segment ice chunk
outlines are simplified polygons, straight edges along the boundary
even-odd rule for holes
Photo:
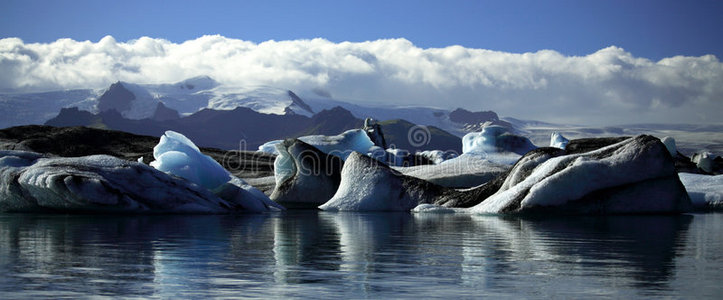
[[[713,172],[713,154],[709,152],[705,151],[699,154],[694,154],[692,158],[692,162],[695,163],[698,168],[706,172],[711,173]]]
[[[445,161],[449,159],[452,159],[458,156],[460,154],[453,151],[430,150],[426,150],[426,151],[417,152],[417,154],[427,158],[435,164],[440,164]]]
[[[709,175],[685,173],[679,173],[680,180],[686,188],[693,204],[698,209],[723,209],[723,175]]]
[[[250,185],[243,180],[233,176],[230,181],[216,188],[212,192],[221,198],[228,201],[239,205],[244,211],[249,212],[280,211],[286,208],[271,200],[264,193]]]
[[[550,147],[558,148],[561,149],[565,149],[565,148],[569,142],[569,140],[563,136],[558,132],[554,132],[551,134],[550,143]]]
[[[327,154],[335,155],[345,159],[353,150],[362,153],[368,153],[375,146],[366,133],[361,129],[352,129],[335,136],[316,135],[304,136],[297,138],[300,140],[314,147]],[[283,140],[272,140],[260,146],[258,151],[275,154],[279,154],[277,147]]]
[[[667,136],[661,139],[661,140],[673,158],[677,156],[677,151],[676,142],[674,138]]]
[[[453,208],[450,208],[438,205],[430,204],[420,204],[411,210],[411,212],[418,213],[454,213],[457,211]],[[463,211],[465,210],[461,210],[459,211]]]
[[[154,148],[153,153],[155,160],[150,163],[151,166],[161,171],[181,177],[200,185],[208,189],[213,189],[227,182],[231,179],[230,173],[209,156],[202,154],[197,146],[190,140],[181,134],[173,131],[166,131],[164,135],[160,138],[160,142]]]
[[[279,153],[277,149],[277,145],[282,142],[284,141],[282,140],[274,140],[265,143],[259,146],[258,151],[258,152],[262,152],[272,154],[278,155]]]
[[[510,163],[514,163],[517,158],[531,150],[536,148],[527,138],[512,134],[508,128],[495,125],[483,127],[482,132],[472,132],[465,135],[462,140],[463,145],[462,150],[463,154],[471,154],[487,156],[489,158],[500,162],[504,161]],[[510,158],[508,154],[514,154],[515,158]]]
[[[337,136],[329,136],[319,135],[305,136],[298,138],[302,141],[314,147],[327,154],[335,155],[345,160],[353,150],[362,153],[366,153],[375,145],[369,138],[365,131],[361,129],[351,129],[353,130],[348,130]]]

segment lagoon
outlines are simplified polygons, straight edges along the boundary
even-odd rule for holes
[[[459,214],[416,213],[339,213],[310,210],[293,210],[277,213],[239,215],[148,215],[144,216],[94,215],[0,214],[0,298],[88,298],[97,296],[155,298],[298,298],[435,298],[456,297],[471,298],[500,296],[534,298],[567,297],[662,297],[715,298],[723,294],[723,234],[723,214],[691,214],[672,216],[545,217],[541,218]]]

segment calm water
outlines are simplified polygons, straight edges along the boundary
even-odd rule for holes
[[[330,213],[311,211],[298,211],[274,214],[237,216],[84,216],[0,214],[0,298],[124,296],[147,298],[257,297],[268,298],[306,297],[325,298],[380,298],[509,296],[535,298],[588,295],[622,297],[642,296],[657,297],[713,298],[723,296],[723,214],[710,214],[675,216],[638,216],[537,219],[441,214],[377,213]]]

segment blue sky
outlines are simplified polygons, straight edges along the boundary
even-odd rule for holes
[[[0,0],[0,92],[34,92],[65,89],[90,88],[102,89],[119,80],[138,83],[171,83],[197,76],[210,76],[224,85],[242,87],[262,85],[292,90],[304,96],[332,95],[334,99],[360,104],[422,105],[448,109],[493,110],[504,116],[571,123],[620,124],[640,122],[719,123],[723,104],[723,1],[612,0],[608,1],[366,1],[74,1]]]
[[[646,0],[608,1],[226,1],[100,1],[75,0],[71,1],[3,0],[0,4],[0,37],[18,37],[27,43],[38,42],[51,42],[61,38],[96,41],[109,34],[121,42],[146,36],[180,42],[209,34],[219,34],[227,37],[258,42],[270,40],[291,40],[321,37],[335,42],[349,41],[356,42],[386,38],[405,38],[422,48],[456,45],[518,53],[549,49],[568,55],[586,55],[611,45],[620,47],[636,56],[656,60],[677,55],[699,56],[710,53],[723,58],[723,1],[650,1]]]

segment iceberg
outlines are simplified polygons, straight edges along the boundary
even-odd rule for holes
[[[662,137],[661,141],[665,146],[671,155],[674,159],[677,155],[677,148],[675,139],[671,137],[667,136],[663,138]]]
[[[318,208],[329,211],[409,211],[421,204],[432,204],[449,207],[471,207],[496,191],[493,186],[499,187],[499,185],[487,184],[468,190],[456,190],[414,177],[404,175],[385,164],[379,161],[357,152],[353,152],[344,163],[341,173],[341,181],[337,190],[331,199]]]
[[[513,152],[521,155],[531,150],[536,148],[528,138],[512,134],[508,128],[497,125],[491,125],[483,128],[481,132],[472,132],[465,135],[462,140],[463,144],[462,153],[478,153],[476,154],[503,152]]]
[[[181,134],[173,131],[166,131],[160,139],[159,143],[153,148],[153,155],[155,160],[150,163],[150,166],[167,173],[184,178],[208,189],[213,189],[229,181],[232,177],[227,170],[210,157],[201,153],[199,149],[192,141]]]
[[[561,149],[565,149],[565,148],[569,142],[569,140],[563,136],[558,132],[554,132],[551,134],[550,143],[550,147],[558,148]]]
[[[297,138],[300,140],[314,147],[327,154],[335,155],[344,159],[353,151],[364,153],[368,152],[375,146],[365,131],[361,129],[352,129],[335,136],[316,135],[304,136]],[[282,142],[281,140],[276,140],[265,143],[259,147],[259,151],[275,154],[278,154],[278,150],[276,150],[276,146]]]
[[[647,213],[665,213],[690,211],[691,207],[690,199],[675,170],[674,162],[662,142],[651,136],[642,135],[589,152],[578,154],[570,154],[560,150],[541,156],[534,153],[523,158],[513,167],[499,191],[471,209],[474,213],[498,213],[548,212],[584,214]]]
[[[329,211],[409,211],[421,203],[430,203],[441,191],[440,187],[422,180],[402,175],[379,161],[357,152],[352,152],[345,162],[341,174],[341,182],[334,196],[318,208]]]
[[[296,139],[289,139],[277,145],[279,153],[274,163],[276,184],[270,198],[283,206],[291,208],[314,208],[322,204],[332,197],[337,190],[340,180],[340,174],[344,163],[340,157],[324,153],[312,146]]]
[[[274,140],[265,143],[259,146],[257,152],[262,152],[277,155],[279,155],[279,153],[276,147],[276,146],[282,142],[284,141],[282,140]]]
[[[405,175],[422,179],[442,186],[456,188],[468,188],[477,186],[488,182],[504,173],[510,169],[510,165],[497,163],[486,159],[482,156],[469,154],[463,154],[459,156],[433,165],[423,165],[407,167],[394,167],[394,169]]]
[[[14,151],[0,151],[0,211],[9,212],[101,212],[134,213],[228,213],[242,209],[235,203],[221,199],[206,189],[181,178],[174,177],[141,163],[122,160],[111,156],[103,155],[70,158],[56,157],[48,157],[34,152]]]
[[[686,173],[678,173],[681,181],[685,187],[695,208],[703,210],[718,210],[723,209],[723,175],[709,175]]]
[[[222,213],[255,212],[281,210],[285,209],[242,180],[231,175],[211,158],[201,153],[193,143],[182,135],[168,131],[154,149],[155,160],[150,166],[136,161],[128,161],[106,155],[96,155],[70,158],[60,157],[49,157],[34,152],[14,151],[0,151],[0,211],[19,212],[47,211],[54,212],[107,212],[130,213]]]
[[[463,154],[468,154],[481,155],[492,161],[508,164],[512,164],[524,154],[537,147],[529,140],[525,137],[513,134],[507,127],[496,125],[491,125],[483,128],[481,132],[472,132],[465,135],[462,139],[462,150]]]
[[[270,210],[280,210],[285,209],[271,200],[262,192],[248,184],[244,181],[232,175],[217,162],[210,157],[200,152],[199,148],[189,139],[179,133],[172,131],[166,131],[154,149],[153,153],[155,160],[151,162],[150,166],[169,174],[180,177],[212,191],[221,197],[238,205],[247,211],[256,212]]]
[[[709,152],[705,151],[704,152],[697,154],[699,153],[694,154],[692,158],[692,162],[696,164],[696,165],[699,169],[708,173],[713,173],[713,154]]]
[[[409,211],[416,208],[420,211],[434,210],[429,204],[450,208],[466,208],[469,213],[514,214],[524,213],[591,214],[648,213],[677,213],[689,211],[692,207],[691,201],[675,170],[674,162],[661,142],[652,136],[641,135],[591,151],[581,153],[548,147],[532,150],[520,159],[509,172],[502,174],[482,185],[466,189],[453,189],[403,174],[378,161],[356,152],[352,153],[346,161],[342,170],[339,188],[331,199],[319,207],[323,210],[340,211]],[[591,140],[577,143],[579,149],[589,149],[611,141],[606,139],[601,141]]]

